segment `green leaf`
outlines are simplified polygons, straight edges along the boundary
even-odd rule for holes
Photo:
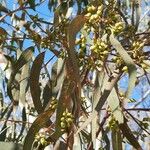
[[[123,149],[122,146],[122,139],[120,130],[113,130],[111,134],[112,138],[112,144],[113,150],[122,150]]]
[[[52,122],[51,123],[50,118],[53,114],[54,112],[54,108],[53,110],[49,108],[48,110],[40,114],[39,115],[35,121],[34,121],[29,130],[25,138],[24,144],[23,146],[23,150],[31,150],[32,146],[32,144],[34,141],[35,136],[41,128],[45,127],[49,127]]]
[[[0,142],[0,149],[3,150],[22,150],[22,148],[23,148],[21,144],[19,144],[11,142]]]
[[[43,52],[39,54],[34,61],[31,69],[30,78],[30,89],[33,102],[36,110],[39,114],[43,112],[43,109],[42,104],[40,98],[41,93],[40,90],[39,81],[40,73],[42,66],[44,60],[45,52]]]
[[[28,63],[24,65],[21,71],[21,77],[20,88],[19,103],[19,107],[20,105],[22,109],[24,107],[26,102],[25,103],[26,97],[26,93],[28,84],[29,76],[30,70],[29,72],[30,68],[30,62],[28,62]]]
[[[51,81],[49,81],[45,86],[43,90],[43,109],[47,108],[46,107],[49,103],[52,97],[52,90]]]
[[[76,83],[76,89],[75,87],[76,93],[76,104],[74,105],[77,105],[76,116],[80,115],[79,114],[81,104],[80,106],[81,101],[80,103],[81,95],[81,84],[79,70],[78,61],[76,56],[75,47],[75,43],[76,35],[81,29],[85,23],[86,21],[86,17],[85,19],[84,15],[79,15],[73,19],[70,23],[67,29],[67,36],[68,46],[67,50],[68,56],[67,63],[66,67],[67,65],[67,72],[70,76],[70,79],[74,82]]]
[[[118,122],[120,124],[124,122],[124,118],[123,113],[120,106],[120,102],[117,94],[115,89],[113,88],[109,96],[108,97],[108,104],[110,108],[113,115]]]
[[[19,141],[22,136],[26,126],[27,116],[26,115],[26,111],[25,106],[22,110],[22,126],[19,134],[17,138],[17,141]]]
[[[35,11],[35,0],[28,0],[27,2],[34,11]]]
[[[138,0],[134,3],[137,3],[135,5],[136,19],[136,24],[135,25],[137,31],[140,21],[141,13],[141,0]]]
[[[5,141],[6,137],[7,131],[8,128],[6,123],[5,122],[2,128],[1,127],[0,136],[0,141]]]
[[[59,99],[57,109],[58,107],[56,114],[56,130],[55,128],[56,132],[55,133],[57,138],[62,135],[63,131],[62,133],[60,125],[62,115],[63,113],[66,109],[70,110],[71,100],[70,102],[71,98],[71,93],[73,86],[72,88],[72,83],[66,78],[65,77],[62,87],[63,90],[61,92],[60,97]]]
[[[133,133],[125,121],[123,124],[119,124],[119,127],[122,132],[123,136],[127,138],[127,139],[133,147],[139,150],[143,150],[142,149],[138,141],[133,134]]]
[[[15,73],[19,71],[19,69],[20,69],[28,62],[32,59],[32,55],[34,50],[34,47],[30,46],[32,47],[27,48],[26,50],[22,52],[19,58],[16,62],[13,67],[13,70]]]
[[[19,70],[27,63],[32,59],[33,51],[34,51],[34,47],[30,47],[26,49],[26,50],[22,52],[19,58],[14,64],[12,62],[12,70],[10,78],[8,81],[7,87],[7,91],[8,95],[10,98],[10,99],[14,100],[12,92],[12,84],[14,81],[16,75]]]
[[[126,97],[129,97],[131,94],[134,87],[135,87],[136,77],[137,72],[136,71],[136,67],[132,59],[127,52],[122,46],[120,42],[115,38],[113,34],[111,34],[109,40],[110,38],[110,41],[112,45],[117,51],[120,55],[124,61],[127,67],[128,67],[129,75],[129,79],[128,88],[126,93]]]
[[[99,125],[98,125],[97,121],[98,123],[98,114],[96,112],[95,108],[99,100],[101,95],[100,90],[101,92],[101,87],[103,80],[104,75],[104,71],[99,72],[101,73],[95,73],[96,78],[95,81],[95,89],[93,95],[93,109],[92,113],[95,114],[96,114],[94,118],[93,118],[91,123],[92,135],[93,148],[96,149],[96,134],[98,130]]]

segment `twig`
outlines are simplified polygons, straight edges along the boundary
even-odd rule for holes
[[[143,128],[139,122],[140,121],[136,118],[130,113],[126,110],[125,110],[132,118],[134,121],[135,122],[136,122],[139,127],[148,134],[150,135],[150,131],[149,133],[145,128]]]

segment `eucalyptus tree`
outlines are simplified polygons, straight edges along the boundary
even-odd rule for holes
[[[149,97],[150,91],[149,87],[150,81],[149,77],[150,67],[150,53],[149,49],[150,43],[149,1],[143,0],[132,1],[126,0],[79,0],[70,0],[66,1],[62,0],[47,0],[27,1],[19,0],[11,3],[1,0],[0,9],[0,40],[1,50],[0,54],[1,74],[1,126],[0,139],[1,141],[18,143],[22,144],[24,150],[49,148],[50,149],[72,149],[76,150],[83,149],[110,149],[119,150],[133,148],[140,150],[145,149],[149,149],[149,115],[150,108]],[[15,145],[9,149],[15,149]],[[14,5],[13,9],[10,4]],[[0,143],[3,144],[10,145],[6,143]]]

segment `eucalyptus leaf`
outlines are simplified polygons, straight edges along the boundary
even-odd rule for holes
[[[39,54],[34,61],[31,69],[30,78],[30,89],[33,102],[36,110],[39,114],[43,112],[42,102],[41,101],[40,97],[41,93],[40,90],[39,81],[40,73],[42,66],[44,60],[45,52],[43,52]]]
[[[115,38],[113,34],[111,34],[109,40],[110,38],[110,41],[112,45],[120,55],[124,61],[127,67],[128,67],[129,75],[129,79],[128,88],[126,94],[126,95],[128,98],[131,94],[134,87],[135,87],[136,77],[137,72],[136,71],[136,67],[134,62],[127,52],[122,46],[120,42]]]

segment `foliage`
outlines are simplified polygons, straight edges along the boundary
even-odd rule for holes
[[[64,1],[48,0],[28,1],[18,0],[15,9],[11,9],[7,6],[5,1],[1,1],[0,8],[0,20],[1,24],[0,31],[0,41],[1,51],[0,53],[1,75],[0,79],[1,83],[0,111],[1,117],[0,125],[1,129],[0,134],[0,140],[8,142],[21,143],[24,150],[37,149],[43,149],[49,145],[53,149],[58,148],[79,150],[80,149],[107,149],[122,150],[124,146],[133,147],[139,150],[148,148],[149,124],[149,110],[148,96],[150,92],[149,86],[150,82],[149,78],[150,68],[150,53],[149,49],[150,43],[150,32],[149,11],[143,13],[141,9],[147,9],[150,5],[149,1],[141,0],[134,1],[124,0],[106,0],[108,1],[98,0],[93,1],[87,0],[72,0]],[[47,6],[52,17],[51,22],[40,16],[38,12],[44,5]],[[122,89],[122,85],[126,87]]]

